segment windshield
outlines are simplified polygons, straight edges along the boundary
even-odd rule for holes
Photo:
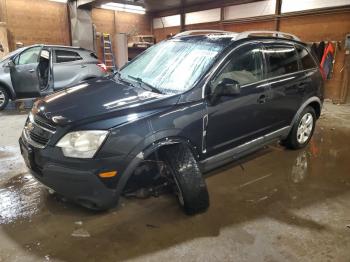
[[[0,62],[3,62],[13,56],[24,50],[26,48],[22,47],[24,48],[20,48],[14,51],[7,54],[7,55],[0,59]]]
[[[165,94],[179,94],[191,89],[196,82],[205,72],[211,65],[218,54],[224,47],[216,43],[205,41],[193,41],[169,40],[160,43],[150,48],[142,55],[123,68],[120,72],[120,77],[124,79],[138,79]]]

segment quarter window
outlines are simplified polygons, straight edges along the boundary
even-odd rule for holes
[[[240,84],[241,86],[253,83],[262,80],[263,73],[262,70],[262,62],[261,49],[256,45],[249,45],[242,48],[234,52],[229,62],[225,65],[221,71],[214,79],[211,84],[214,89],[219,83],[219,82],[225,78],[228,78],[234,80]]]
[[[269,64],[268,72],[267,73],[269,78],[296,72],[298,71],[298,56],[296,52],[294,47],[290,46],[267,46],[265,50],[264,49],[265,56]]]
[[[76,52],[64,50],[56,50],[55,53],[56,59],[56,63],[70,62],[80,60],[82,60],[81,56]]]
[[[316,66],[316,64],[314,60],[311,56],[309,52],[304,48],[300,47],[297,48],[297,49],[302,66],[304,70],[305,70],[317,67]]]

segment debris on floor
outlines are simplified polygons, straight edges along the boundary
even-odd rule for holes
[[[81,225],[79,226],[83,225],[83,222],[82,221],[78,221],[74,222],[76,225]]]
[[[71,235],[71,236],[75,237],[86,238],[90,237],[90,235],[88,231],[84,229],[77,229],[76,230],[75,229]]]

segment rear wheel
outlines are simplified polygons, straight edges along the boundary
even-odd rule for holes
[[[192,215],[203,212],[209,207],[209,196],[206,185],[197,163],[191,151],[185,145],[177,145],[166,148],[165,153],[166,161],[169,167],[172,178],[174,182],[174,191],[177,196],[179,204],[188,215]]]
[[[310,140],[313,134],[315,126],[316,118],[315,110],[312,107],[308,106],[302,112],[299,116],[297,120],[294,124],[286,140],[283,141],[283,144],[287,147],[291,149],[298,149],[302,148],[306,146]]]
[[[4,88],[0,86],[0,111],[6,108],[7,105],[9,101],[9,96],[5,88]]]

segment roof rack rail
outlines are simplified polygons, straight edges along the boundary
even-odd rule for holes
[[[273,37],[277,37],[291,39],[299,41],[301,40],[296,36],[292,34],[278,31],[267,31],[261,30],[263,31],[246,31],[242,32],[237,35],[236,40],[247,38],[252,35],[272,35]]]
[[[185,31],[177,34],[173,37],[189,36],[188,35],[204,33],[222,34],[235,34],[235,32],[226,31],[220,30],[188,30],[190,31]]]

